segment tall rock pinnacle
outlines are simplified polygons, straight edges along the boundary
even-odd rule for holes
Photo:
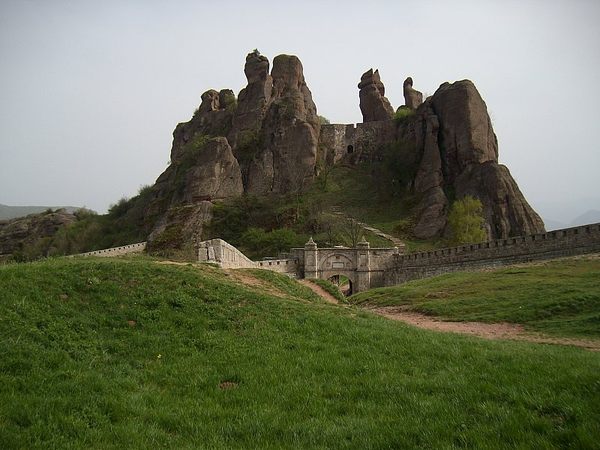
[[[363,122],[379,121],[391,119],[393,117],[394,111],[389,101],[385,96],[385,88],[380,79],[378,70],[370,69],[361,76],[361,80],[358,86],[359,89],[360,107],[363,117]]]

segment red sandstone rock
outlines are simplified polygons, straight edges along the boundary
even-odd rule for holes
[[[314,177],[320,125],[312,95],[304,79],[302,64],[296,56],[286,55],[279,55],[273,61],[272,77],[273,85],[271,100],[262,124],[259,143],[254,159],[249,163],[246,191],[259,194],[271,193],[287,193],[302,190],[309,185]]]
[[[363,122],[380,121],[391,119],[393,117],[394,111],[389,101],[385,96],[385,87],[381,81],[378,70],[370,69],[361,76],[361,80],[358,86],[359,89],[360,107],[363,117]]]

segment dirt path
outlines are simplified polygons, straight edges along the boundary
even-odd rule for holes
[[[363,309],[393,320],[400,321],[421,328],[441,332],[449,332],[469,335],[487,339],[519,340],[536,343],[549,344],[568,345],[585,348],[594,351],[600,351],[600,341],[580,339],[553,337],[526,331],[522,325],[509,323],[458,322],[444,321],[438,318],[411,311],[407,311],[405,307],[367,307]],[[300,283],[308,287],[330,304],[339,304],[336,298],[319,286],[304,279],[299,279]]]
[[[338,300],[332,295],[321,287],[305,279],[299,279],[298,281],[305,286],[309,288],[318,295],[322,297],[326,302],[334,304],[339,304]]]
[[[546,344],[570,345],[594,351],[600,351],[600,341],[570,338],[551,337],[546,335],[526,331],[522,325],[509,323],[457,322],[445,321],[438,318],[411,311],[402,306],[390,306],[386,307],[364,307],[365,310],[392,320],[400,321],[420,328],[442,332],[449,332],[469,335],[487,339],[494,339],[515,340]],[[239,270],[226,270],[225,273],[239,282],[257,290],[266,291],[274,295],[285,297],[284,293],[269,286],[263,281]],[[321,287],[305,279],[298,279],[300,283],[306,286],[330,304],[340,304],[336,298]],[[188,264],[175,262],[163,262],[167,264]]]
[[[437,318],[414,312],[408,311],[402,307],[373,307],[364,309],[390,319],[400,321],[421,328],[443,332],[450,332],[470,335],[488,339],[520,340],[537,343],[568,345],[580,347],[595,351],[600,351],[600,341],[569,338],[551,337],[526,331],[522,325],[507,323],[458,322],[444,321]]]

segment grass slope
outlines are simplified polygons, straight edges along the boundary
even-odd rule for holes
[[[408,305],[412,310],[453,320],[463,321],[508,322],[524,324],[528,329],[556,335],[600,338],[600,258],[581,258],[551,261],[485,272],[465,273],[454,273],[427,279],[414,281],[398,286],[373,290],[351,296],[350,303],[366,305]]]
[[[415,329],[349,308],[343,308],[309,299],[297,299],[298,289],[286,295],[283,277],[272,288],[283,293],[277,297],[236,283],[216,268],[164,265],[145,260],[64,259],[0,266],[0,448],[362,448],[393,448],[516,447],[520,448],[595,447],[600,433],[600,354],[577,349],[512,342],[488,341]],[[262,281],[279,277],[269,273]]]

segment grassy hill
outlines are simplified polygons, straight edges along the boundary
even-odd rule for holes
[[[577,259],[555,260],[485,272],[464,273],[454,273],[387,288],[376,289],[351,296],[350,302],[360,305],[397,306],[402,305],[411,310],[456,321],[509,322],[522,324],[528,329],[555,335],[600,338],[600,259],[596,257],[582,257]]]
[[[600,431],[600,354],[581,349],[504,341],[492,341],[415,329],[353,308],[326,304],[305,287],[271,272],[247,271],[226,273],[209,266],[169,265],[142,258],[124,259],[59,259],[0,267],[0,448],[403,448],[506,447],[529,448],[597,448]],[[519,278],[517,272],[504,280]]]

